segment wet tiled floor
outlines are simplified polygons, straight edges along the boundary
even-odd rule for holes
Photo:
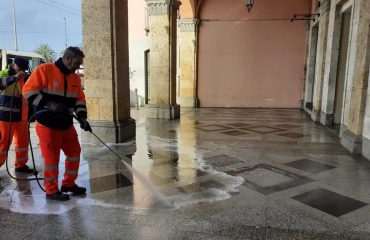
[[[131,116],[137,120],[137,139],[121,144],[109,144],[121,157],[120,161],[93,138],[84,140],[82,145],[83,151],[78,183],[87,187],[88,193],[83,197],[71,196],[71,200],[63,203],[46,201],[44,195],[35,182],[12,181],[7,175],[4,167],[0,167],[0,239],[370,239],[370,162],[365,159],[351,155],[339,144],[336,136],[325,128],[312,122],[299,110],[291,109],[182,109],[181,119],[172,121],[167,120],[145,119],[142,110],[134,110]],[[33,137],[36,164],[41,173],[43,168],[37,138]],[[121,160],[128,162],[136,169],[137,173],[131,174]],[[139,181],[142,175],[149,183],[150,188],[160,191],[149,191],[147,183]],[[60,167],[61,179],[64,168],[62,160]],[[12,149],[10,159],[15,154]]]

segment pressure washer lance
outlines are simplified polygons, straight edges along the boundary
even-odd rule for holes
[[[127,166],[128,164],[124,161],[123,161],[119,155],[112,149],[101,139],[91,130],[88,131],[105,146],[109,151],[115,155],[115,157],[124,163],[127,168],[126,164]],[[71,112],[70,114],[81,124],[82,124],[80,119],[74,114]],[[134,184],[133,181],[132,181],[129,179],[130,180],[132,184]]]
[[[40,185],[40,180],[43,180],[43,178],[39,178],[38,175],[38,171],[37,171],[33,153],[33,151],[30,134],[30,124],[32,120],[37,113],[35,113],[30,119],[28,122],[28,130],[29,144],[31,152],[31,157],[33,165],[33,172],[32,174],[36,177],[34,178],[19,178],[15,177],[10,173],[8,163],[8,154],[10,146],[10,144],[9,144],[9,147],[6,152],[6,169],[8,174],[11,178],[16,180],[19,181],[32,181],[36,180],[40,188],[45,192],[45,191],[41,184]],[[16,87],[17,87],[18,79],[14,82],[14,87],[12,91],[12,95],[10,105],[10,115],[9,120],[10,124],[9,126],[8,143],[10,143],[10,141],[12,129],[12,120],[13,100]]]
[[[114,154],[114,156],[124,164],[129,171],[137,177],[138,180],[142,182],[143,186],[147,188],[155,197],[167,206],[172,207],[174,206],[174,202],[166,196],[159,191],[158,191],[156,187],[152,184],[141,174],[129,164],[124,160],[112,149],[91,130],[89,132],[105,146],[110,152]],[[74,119],[75,118],[81,125],[81,122],[75,114],[71,113]],[[128,180],[130,180],[133,185],[135,183],[130,179]]]
[[[110,152],[114,154],[117,158],[121,160],[119,155],[114,151],[102,140],[91,130],[88,131],[97,139],[109,150],[110,150]],[[81,122],[78,117],[74,114],[72,114],[73,118],[75,118],[81,125]]]

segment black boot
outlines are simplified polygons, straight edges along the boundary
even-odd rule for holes
[[[69,195],[61,192],[59,190],[58,192],[51,194],[46,194],[46,199],[60,201],[66,201],[70,199]]]
[[[72,187],[68,187],[62,186],[61,189],[62,192],[71,192],[75,195],[82,195],[86,193],[86,188],[82,187],[80,187],[76,184]]]
[[[34,170],[31,168],[30,168],[26,165],[24,166],[19,168],[15,168],[15,172],[18,173],[26,173],[30,174],[28,173],[33,173]]]

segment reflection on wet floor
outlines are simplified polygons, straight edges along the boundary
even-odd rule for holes
[[[81,160],[78,183],[88,188],[86,197],[71,196],[71,201],[63,203],[46,201],[45,196],[35,182],[15,181],[8,177],[3,166],[0,170],[0,227],[8,227],[9,219],[24,219],[18,223],[25,226],[36,219],[40,226],[20,234],[16,227],[10,228],[21,237],[44,238],[43,230],[52,230],[61,234],[60,238],[123,239],[190,239],[233,239],[319,239],[361,239],[365,239],[370,229],[370,190],[369,186],[370,172],[370,162],[349,154],[338,142],[337,136],[323,127],[312,122],[300,110],[290,109],[184,109],[179,120],[146,119],[140,110],[131,112],[137,123],[136,139],[120,144],[108,144],[122,159],[117,159],[111,152],[92,138],[82,143],[83,152]],[[43,166],[37,139],[33,133],[34,152],[38,170],[42,174]],[[149,186],[126,168],[121,160],[130,164],[150,182]],[[147,188],[154,188],[167,197],[165,202]],[[65,161],[60,161],[60,183],[63,176]],[[10,150],[10,159],[14,158],[14,151]],[[69,232],[73,226],[79,230]],[[32,177],[21,174],[17,177]],[[15,168],[11,163],[11,173]]]
[[[116,174],[112,175],[94,178],[90,178],[88,182],[84,181],[83,180],[83,185],[88,188],[90,193],[96,193],[104,191],[108,191],[114,189],[132,186],[132,182],[126,177],[122,174]]]

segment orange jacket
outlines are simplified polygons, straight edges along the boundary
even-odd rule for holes
[[[24,86],[22,92],[24,96],[32,106],[36,108],[35,110],[38,111],[44,109],[46,104],[50,101],[57,103],[62,103],[72,111],[74,111],[78,117],[87,118],[86,102],[84,94],[81,87],[81,79],[77,74],[69,72],[69,70],[63,64],[61,58],[55,63],[43,64],[36,68]],[[46,112],[35,119],[43,125],[51,128],[63,130],[68,129],[73,123],[72,115],[67,113],[58,114],[54,114],[50,112]]]

